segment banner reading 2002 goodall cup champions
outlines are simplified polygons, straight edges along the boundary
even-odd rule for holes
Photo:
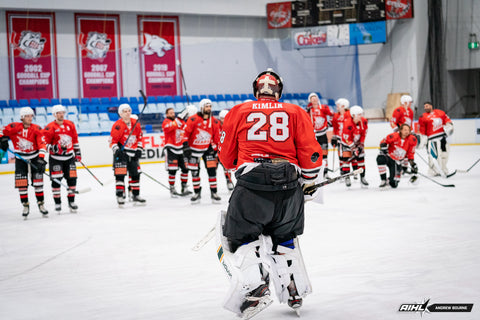
[[[122,88],[121,54],[119,18],[119,15],[81,14],[77,13],[75,16],[75,28],[77,43],[77,50],[79,73],[79,85],[80,97],[90,98],[91,97],[117,97],[123,95]]]
[[[181,76],[180,70],[176,62],[180,60],[180,45],[179,24],[178,17],[160,16],[138,16],[138,27],[140,62],[142,87],[148,96],[178,95],[182,95]]]
[[[9,66],[10,72],[10,91],[11,99],[35,99],[45,98],[49,99],[58,97],[57,67],[56,56],[55,27],[55,17],[54,13],[50,13],[36,12],[32,13],[11,11],[6,11],[8,43]]]

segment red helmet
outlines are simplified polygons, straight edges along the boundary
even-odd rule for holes
[[[283,87],[283,81],[281,77],[277,74],[270,67],[265,71],[260,73],[255,79],[253,83],[253,93],[256,98],[259,96],[271,96],[277,100],[281,98]]]

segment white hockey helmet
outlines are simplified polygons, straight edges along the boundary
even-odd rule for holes
[[[413,102],[413,98],[409,95],[402,95],[400,99],[401,104],[404,105],[408,103],[409,102]]]
[[[350,105],[349,101],[345,98],[339,98],[335,103],[337,107],[340,106],[344,106],[345,109],[348,109]]]
[[[310,93],[308,97],[308,101],[309,103],[311,102],[311,98],[315,96],[316,96],[318,100],[319,100],[319,99],[318,95],[314,92]]]
[[[57,104],[52,107],[52,115],[55,116],[59,112],[66,112],[66,108],[62,105],[61,104]]]
[[[187,105],[186,108],[188,117],[190,117],[196,114],[197,112],[197,107],[193,104],[189,104],[191,105]]]
[[[224,120],[226,115],[227,115],[228,111],[229,110],[223,109],[225,110],[221,110],[219,114],[219,119],[223,121]]]
[[[204,111],[204,107],[209,104],[212,105],[212,101],[209,99],[202,99],[199,103],[199,108],[201,113],[205,112]]]
[[[129,104],[125,103],[121,104],[118,108],[118,114],[121,115],[125,109],[130,109],[131,111],[131,108]]]
[[[356,116],[357,115],[362,115],[363,113],[363,108],[357,105],[355,105],[350,108],[350,113],[352,117]]]
[[[32,108],[28,107],[22,107],[20,110],[20,118],[22,121],[25,116],[30,115],[34,116],[34,112]]]

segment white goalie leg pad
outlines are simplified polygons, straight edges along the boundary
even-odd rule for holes
[[[447,166],[449,155],[450,147],[448,143],[446,145],[446,151],[442,151],[440,147],[439,152],[439,159],[440,167],[444,174],[446,175],[450,174],[449,173]]]
[[[428,142],[427,146],[429,173],[431,175],[441,174],[440,168],[439,157],[439,152],[441,152],[440,140],[432,140]]]
[[[230,286],[223,304],[224,308],[235,313],[240,316],[242,315],[240,308],[247,294],[262,284],[266,284],[261,271],[261,259],[259,253],[262,245],[262,241],[258,240],[239,247],[234,254],[230,250],[227,238],[223,234],[223,226],[225,219],[226,212],[222,210],[217,221],[216,235],[217,243],[217,256],[230,281]]]
[[[312,287],[304,264],[303,257],[300,250],[298,238],[295,238],[293,242],[294,246],[294,249],[292,249],[279,245],[276,252],[271,252],[268,254],[270,269],[270,278],[273,282],[278,299],[280,303],[286,303],[290,295],[289,292],[288,287],[293,277],[298,295],[303,298],[304,297],[312,292]]]

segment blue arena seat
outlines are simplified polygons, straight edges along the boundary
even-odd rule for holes
[[[45,106],[50,106],[51,104],[50,99],[47,99],[44,98],[40,99],[40,105]]]
[[[17,100],[9,100],[9,104],[8,102],[9,107],[14,108],[18,107],[19,105]]]
[[[56,105],[60,104],[60,100],[56,98],[52,99],[51,98],[51,103],[52,105]]]
[[[69,106],[73,104],[71,102],[70,99],[66,98],[62,98],[61,100],[61,104],[65,106]]]
[[[90,104],[90,99],[88,98],[81,98],[80,103],[81,105],[85,105]]]
[[[28,99],[21,99],[18,101],[18,105],[21,107],[29,106],[29,102]]]

